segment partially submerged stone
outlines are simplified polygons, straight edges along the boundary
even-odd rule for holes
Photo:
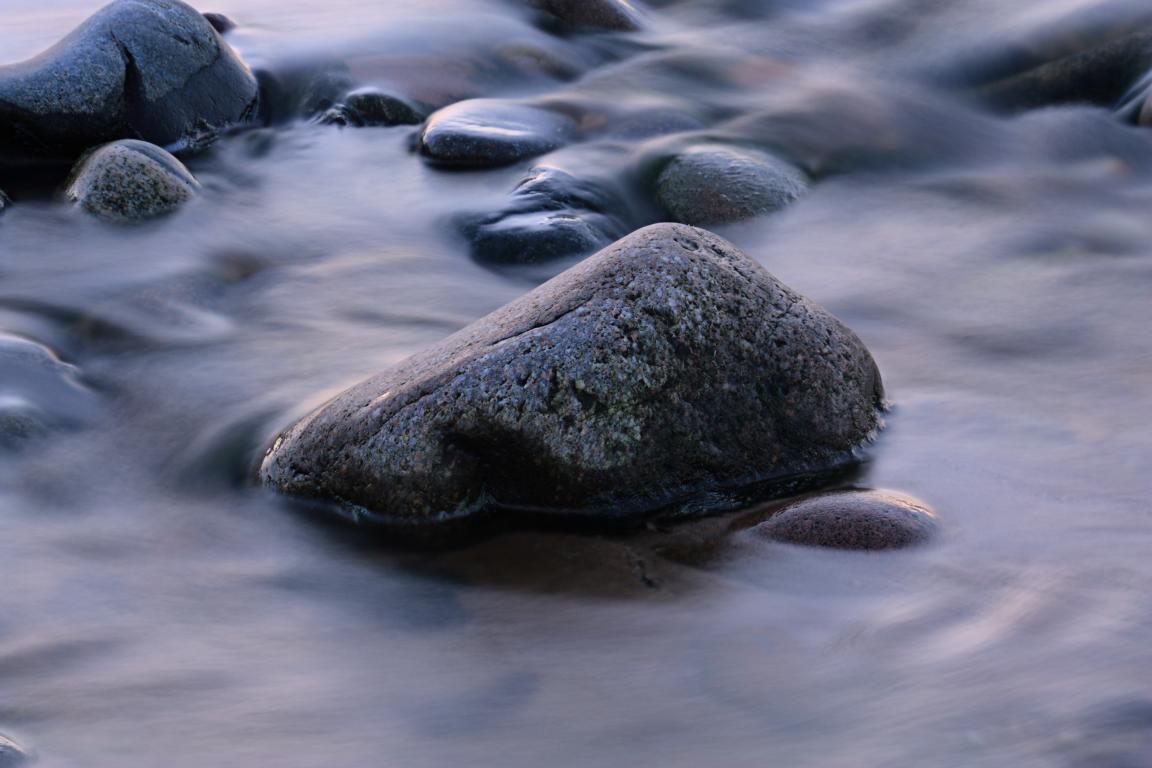
[[[98,397],[81,382],[76,368],[60,360],[52,350],[28,339],[0,332],[0,449],[13,449],[30,440],[44,435],[55,429],[69,429],[81,426],[95,418],[98,411]]]
[[[10,197],[0,188],[0,216],[12,205],[12,201]]]
[[[877,550],[903,548],[928,542],[938,529],[938,521],[934,512],[923,502],[905,495],[887,491],[844,491],[809,497],[787,506],[753,529],[757,534],[788,543],[810,546],[842,549]]]
[[[342,102],[331,108],[318,119],[323,124],[357,127],[384,127],[400,125],[417,125],[423,122],[425,116],[406,100],[371,87],[356,90],[346,95]]]
[[[0,733],[0,768],[16,768],[27,765],[31,762],[31,754],[17,743],[4,735]]]
[[[661,205],[679,222],[696,225],[714,225],[734,222],[783,209],[807,192],[808,177],[796,167],[768,153],[752,149],[719,145],[705,145],[690,149],[671,160],[662,172],[657,182],[657,198]]]
[[[430,117],[420,135],[420,152],[433,164],[450,167],[493,167],[511,164],[556,150],[569,142],[575,132],[575,123],[567,116],[550,110],[530,105],[491,99],[474,99],[457,103],[436,112]]]
[[[613,194],[601,186],[578,179],[566,171],[552,167],[539,167],[531,170],[512,193],[504,207],[492,213],[466,217],[461,227],[470,241],[474,257],[484,264],[528,264],[589,255],[609,245],[628,230],[616,213],[624,207]]]
[[[139,138],[166,147],[200,144],[225,127],[248,121],[257,106],[257,84],[251,72],[202,15],[178,0],[117,0],[96,13],[55,47],[24,63],[0,67],[0,165],[73,160],[91,146],[123,138]]]
[[[545,14],[562,27],[574,30],[633,31],[640,28],[640,18],[633,5],[626,0],[528,0],[529,5]]]
[[[663,223],[635,232],[528,294],[396,367],[343,393],[277,437],[264,459],[260,474],[267,485],[294,496],[338,502],[354,519],[411,527],[475,520],[480,514],[574,516],[595,521],[634,521],[671,506],[701,499],[719,490],[795,482],[798,477],[848,466],[878,427],[882,386],[874,361],[858,338],[825,310],[788,289],[731,244],[703,230]]]
[[[187,168],[174,157],[158,147],[141,141],[125,140],[103,146],[83,158],[74,169],[66,191],[67,197],[89,213],[109,221],[129,221],[153,218],[172,212],[197,195],[200,189],[199,183]]]

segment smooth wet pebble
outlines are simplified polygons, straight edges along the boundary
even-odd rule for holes
[[[493,264],[528,264],[589,255],[609,245],[627,232],[628,228],[617,216],[624,206],[612,192],[597,184],[579,179],[566,171],[553,167],[539,167],[531,170],[517,186],[501,209],[491,213],[465,217],[461,227],[471,243],[474,258],[479,262]]]
[[[786,543],[827,548],[865,550],[897,549],[924,543],[932,538],[939,526],[936,514],[924,503],[912,497],[889,491],[868,490],[835,492],[809,497],[793,503],[774,513],[770,518],[751,529],[755,534]]]
[[[32,439],[42,436],[57,428],[64,429],[77,428],[94,419],[99,411],[98,396],[81,382],[77,368],[64,362],[49,348],[28,339],[0,332],[0,448],[13,449]]]
[[[565,29],[581,30],[632,31],[640,29],[640,17],[631,4],[622,0],[529,0],[529,5],[545,14]]]
[[[31,760],[31,755],[27,750],[11,739],[0,733],[0,768],[16,768],[29,764]]]
[[[90,214],[109,221],[127,221],[147,219],[170,213],[196,196],[200,190],[200,184],[180,161],[159,147],[137,140],[124,140],[101,147],[83,158],[73,171],[66,193],[68,198]]]
[[[760,150],[718,145],[704,145],[684,152],[669,162],[657,180],[657,198],[661,205],[679,222],[696,225],[714,225],[734,222],[783,209],[807,192],[808,182],[806,175],[793,165]]]
[[[556,150],[569,142],[575,133],[575,123],[567,116],[542,108],[520,103],[489,99],[474,99],[455,104],[438,111],[431,116],[420,135],[420,151],[432,164],[450,167],[494,167],[511,164]]]
[[[357,127],[384,127],[400,125],[417,125],[423,122],[425,115],[403,99],[374,88],[362,88],[347,94],[340,103],[330,109],[319,118],[319,122],[323,124]]]

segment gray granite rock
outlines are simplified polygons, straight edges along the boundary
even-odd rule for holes
[[[61,361],[52,350],[28,339],[0,332],[0,449],[12,449],[53,430],[79,427],[95,418],[99,409],[98,396],[81,382],[76,368]]]
[[[53,48],[24,63],[0,67],[0,166],[48,160],[70,162],[91,146],[122,138],[138,138],[166,147],[199,145],[223,128],[247,121],[255,111],[258,93],[255,77],[203,16],[179,0],[117,0],[94,15]]]
[[[457,103],[436,112],[430,117],[420,135],[420,151],[433,164],[450,167],[492,167],[506,165],[547,153],[566,145],[575,132],[575,124],[568,116],[530,105],[491,99],[474,99]]]
[[[579,30],[635,31],[640,28],[640,17],[632,5],[624,0],[529,0],[529,5],[544,13],[564,28]]]
[[[66,192],[67,197],[89,213],[108,221],[128,221],[148,219],[172,212],[199,194],[200,184],[182,163],[159,147],[141,141],[125,140],[100,147],[81,159],[73,171]]]
[[[924,503],[905,495],[886,491],[845,491],[810,497],[787,506],[753,529],[757,534],[792,544],[843,549],[876,550],[902,548],[927,542],[938,529],[936,514]]]
[[[500,211],[464,217],[461,227],[471,243],[473,255],[479,262],[493,264],[527,264],[589,255],[611,244],[630,229],[617,216],[625,206],[604,186],[584,181],[561,169],[553,167],[536,167],[521,180]]]
[[[330,109],[318,119],[323,124],[356,127],[383,127],[401,125],[418,125],[424,121],[425,115],[403,99],[374,88],[369,87],[356,90],[346,95],[340,103]]]
[[[806,175],[794,166],[767,153],[756,150],[719,145],[703,145],[684,152],[668,163],[657,181],[657,198],[661,205],[679,222],[696,225],[711,225],[735,222],[782,209],[807,192],[808,181]]]
[[[875,363],[857,336],[824,310],[787,288],[734,246],[704,230],[663,223],[635,232],[533,291],[398,366],[343,393],[277,437],[263,461],[260,474],[267,485],[298,497],[336,501],[352,518],[399,526],[486,520],[483,514],[573,516],[600,522],[636,520],[675,504],[700,501],[718,490],[787,483],[807,474],[850,465],[878,427],[882,387]]]

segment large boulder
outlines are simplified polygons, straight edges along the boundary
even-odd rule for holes
[[[45,161],[71,161],[91,146],[123,138],[138,138],[169,148],[201,144],[226,126],[248,121],[256,109],[258,93],[256,78],[204,17],[178,0],[117,0],[96,13],[55,47],[24,63],[0,67],[0,165]]]
[[[137,140],[124,140],[100,147],[82,159],[74,169],[65,195],[91,215],[110,221],[133,221],[153,218],[172,212],[197,195],[201,188],[197,180],[179,160],[159,147]]]
[[[859,338],[826,311],[787,288],[731,244],[704,230],[664,223],[635,232],[533,291],[398,366],[339,395],[276,438],[261,466],[264,483],[294,496],[337,501],[354,518],[405,527],[475,519],[480,513],[531,514],[599,520],[633,520],[680,503],[707,504],[723,491],[757,485],[760,491],[850,464],[878,427],[882,385],[874,362]]]

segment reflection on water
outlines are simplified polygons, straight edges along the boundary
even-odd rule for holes
[[[20,455],[0,455],[0,728],[37,747],[44,766],[401,766],[870,765],[1078,766],[1152,765],[1149,630],[1152,367],[1152,133],[1115,119],[1105,107],[1065,106],[1023,114],[990,113],[971,99],[971,86],[1132,28],[1148,12],[1139,3],[880,0],[811,3],[686,0],[653,4],[650,30],[626,39],[548,36],[513,3],[224,0],[213,7],[241,22],[234,42],[254,63],[342,58],[356,77],[446,100],[475,95],[544,99],[602,131],[549,157],[549,163],[630,191],[636,224],[657,216],[641,193],[649,164],[690,139],[755,141],[784,151],[819,177],[809,196],[780,215],[720,229],[788,284],[832,309],[865,340],[878,359],[896,410],[860,481],[922,496],[941,513],[947,531],[933,548],[883,556],[723,544],[710,526],[625,540],[516,534],[443,555],[374,552],[305,522],[245,481],[262,439],[311,405],[502,305],[564,265],[494,272],[473,263],[453,224],[460,211],[498,210],[528,166],[478,173],[439,172],[411,154],[410,127],[350,131],[301,123],[233,136],[190,164],[210,192],[175,218],[129,230],[94,223],[17,184],[17,204],[0,223],[0,331],[36,338],[79,366],[102,400],[92,427],[42,440]],[[21,59],[47,46],[100,3],[7,1],[0,12],[3,59]],[[676,135],[608,130],[649,109],[677,115]]]

